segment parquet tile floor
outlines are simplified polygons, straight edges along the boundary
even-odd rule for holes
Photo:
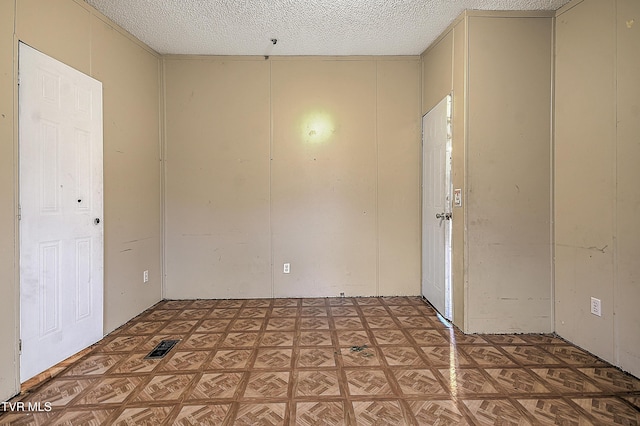
[[[107,336],[75,361],[58,367],[58,374],[11,402],[51,403],[51,411],[1,413],[0,423],[15,425],[461,425],[527,425],[531,424],[602,425],[640,425],[640,381],[553,335],[465,335],[440,318],[435,311],[418,297],[389,297],[381,298],[342,298],[162,301]],[[143,357],[164,338],[181,340],[164,359],[148,360]]]

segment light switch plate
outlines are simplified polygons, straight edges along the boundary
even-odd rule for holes
[[[454,189],[453,194],[453,205],[456,207],[461,207],[462,205],[462,196],[461,189]]]

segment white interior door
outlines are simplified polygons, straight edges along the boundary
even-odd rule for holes
[[[22,348],[20,362],[21,382],[28,379],[101,339],[103,335],[103,208],[102,185],[102,84],[20,42],[19,55],[19,136],[20,250],[20,331]]]
[[[423,117],[423,126],[422,239],[422,294],[444,317],[450,320],[452,316],[450,262],[451,264],[451,198],[452,194],[451,181],[451,96],[447,96],[436,106]]]

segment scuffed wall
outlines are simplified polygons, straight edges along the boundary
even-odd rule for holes
[[[167,114],[166,222],[167,238],[167,296],[172,297],[278,297],[419,294],[420,251],[419,210],[420,83],[418,58],[293,58],[189,57],[170,56],[165,59]],[[291,273],[283,274],[283,263],[291,263]]]
[[[0,198],[0,227],[3,237],[0,244],[0,265],[5,295],[2,299],[2,336],[5,343],[0,351],[0,397],[5,400],[19,391],[18,358],[19,293],[17,230],[18,171],[17,164],[17,100],[12,95],[16,95],[17,45],[19,40],[103,82],[104,156],[105,289],[104,332],[108,333],[159,300],[161,296],[161,251],[160,78],[159,56],[123,31],[82,1],[17,0],[0,2],[0,84],[2,95],[0,99]],[[143,284],[142,273],[149,269],[150,283]]]
[[[639,102],[640,96],[640,28],[637,21],[640,14],[640,3],[632,0],[603,1],[585,0],[571,3],[559,12],[556,21],[555,200],[555,285],[556,331],[563,337],[631,373],[640,377],[640,310],[636,307],[640,296],[640,227],[637,222],[640,215],[640,169],[636,166],[640,160],[640,146],[637,141],[640,130]],[[590,297],[601,299],[602,317],[590,313]]]

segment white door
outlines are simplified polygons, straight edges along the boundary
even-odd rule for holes
[[[451,264],[451,197],[452,193],[451,182],[451,96],[447,96],[436,106],[423,117],[423,126],[422,239],[422,294],[444,317],[450,320],[452,316],[450,262]]]
[[[20,362],[21,382],[30,378],[101,339],[103,335],[103,269],[102,126],[102,87],[101,83],[21,43],[19,53],[19,129],[20,259],[20,332],[22,348]]]

